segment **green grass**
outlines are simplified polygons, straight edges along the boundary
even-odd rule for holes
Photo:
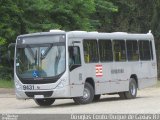
[[[0,88],[13,88],[14,86],[14,81],[12,80],[0,80]]]

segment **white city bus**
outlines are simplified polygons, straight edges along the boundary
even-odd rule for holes
[[[67,32],[59,30],[51,30],[50,32],[34,33],[33,34],[21,35],[17,37],[15,49],[14,77],[16,96],[19,99],[34,99],[37,104],[41,106],[48,106],[54,103],[55,99],[72,98],[76,103],[81,104],[86,104],[100,99],[100,94],[119,94],[120,97],[128,99],[135,98],[137,94],[137,89],[141,89],[156,84],[157,78],[157,67],[155,47],[154,38],[152,33],[142,34],[133,34],[120,32],[108,33],[104,33],[80,31],[73,31]]]

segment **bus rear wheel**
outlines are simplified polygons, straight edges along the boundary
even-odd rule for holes
[[[137,84],[134,78],[130,78],[129,89],[130,90],[126,92],[122,92],[118,93],[121,99],[132,99],[136,98],[137,94]]]
[[[77,97],[73,98],[73,99],[76,104],[87,104],[92,102],[94,97],[94,91],[93,87],[90,83],[86,82],[84,87],[83,96],[79,97]]]
[[[130,78],[129,89],[129,91],[125,92],[125,95],[126,99],[132,99],[136,98],[137,94],[137,84],[134,78]]]
[[[35,103],[40,106],[48,106],[52,105],[55,101],[55,99],[51,98],[46,98],[44,99],[34,99]]]

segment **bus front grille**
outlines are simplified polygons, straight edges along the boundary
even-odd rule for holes
[[[33,98],[35,95],[43,95],[45,97],[50,97],[53,93],[53,91],[44,91],[42,92],[25,92],[25,94],[29,97]]]

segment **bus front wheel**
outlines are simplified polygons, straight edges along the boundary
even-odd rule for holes
[[[93,87],[90,83],[86,82],[84,87],[83,96],[79,97],[77,97],[73,98],[73,99],[76,104],[87,104],[92,102],[94,97],[94,91]]]
[[[50,98],[46,98],[44,99],[34,99],[35,103],[40,106],[49,106],[53,104],[55,100],[56,99]]]

